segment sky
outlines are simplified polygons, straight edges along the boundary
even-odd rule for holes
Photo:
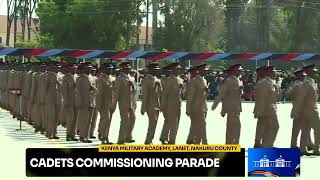
[[[7,15],[7,0],[0,0],[0,15]],[[149,19],[149,27],[152,27],[152,17],[150,14]],[[142,26],[146,26],[146,18],[144,18],[143,21]],[[142,7],[140,8],[145,8],[143,7]],[[151,10],[151,7],[150,8]]]

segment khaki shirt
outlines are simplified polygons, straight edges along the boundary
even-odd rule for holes
[[[303,114],[309,116],[318,116],[317,99],[318,101],[318,90],[317,85],[313,79],[307,76],[307,78],[306,76],[302,85],[302,91],[301,96],[298,96],[296,105],[297,115],[300,116]]]
[[[214,102],[214,104],[219,104],[217,103],[222,102],[222,113],[233,114],[240,114],[241,111],[242,113],[241,98],[241,84],[239,79],[235,76],[231,76],[224,81],[223,85],[222,85],[218,95]]]
[[[178,76],[176,76],[172,75],[172,76],[165,78],[167,79],[162,80],[163,87],[163,91],[161,103],[161,109],[165,110],[166,111],[170,110],[175,111],[180,111],[181,107],[181,97],[183,92],[184,86],[184,84],[183,79]]]
[[[187,95],[187,99],[186,110],[187,114],[193,113],[194,112],[207,112],[207,105],[206,101],[209,94],[207,82],[204,78],[199,75],[197,75],[191,79],[188,85]]]
[[[119,108],[122,109],[136,109],[136,103],[135,98],[136,90],[134,85],[135,81],[135,80],[132,76],[124,74],[125,73],[120,73],[120,74],[116,79],[115,84],[116,88],[115,93],[115,99],[119,104]]]
[[[254,111],[258,117],[275,116],[276,116],[277,105],[277,97],[276,86],[271,78],[267,77],[262,80],[257,84],[255,92],[256,94],[256,100],[255,107]]]
[[[88,108],[91,106],[90,99],[91,83],[89,79],[89,76],[85,74],[82,74],[77,78],[76,83],[76,98],[75,96],[76,107],[83,108]]]
[[[114,90],[115,86],[115,79],[113,76],[105,74],[102,74],[97,80],[97,91],[98,89],[96,104],[97,102],[97,108],[101,111],[106,110],[110,110],[114,108],[115,98]]]
[[[68,73],[63,77],[62,82],[61,89],[63,100],[63,106],[68,108],[76,106],[75,105],[75,91],[76,85],[74,77],[71,73]]]
[[[160,80],[156,77],[151,75],[149,75],[144,79],[143,79],[141,83],[142,85],[142,101],[141,112],[146,112],[150,110],[155,110],[153,109],[159,110],[160,108],[160,99],[162,92],[162,88]]]

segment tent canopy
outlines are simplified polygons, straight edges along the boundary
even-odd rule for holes
[[[13,56],[24,56],[28,57],[32,56],[41,57],[56,57],[77,58],[82,59],[101,58],[114,59],[114,60],[123,58],[131,60],[142,59],[150,60],[154,61],[165,60],[171,61],[178,60],[208,61],[229,60],[252,60],[254,61],[263,60],[293,61],[310,60],[320,59],[320,54],[314,53],[216,53],[210,52],[206,53],[184,52],[171,52],[149,51],[119,51],[97,50],[81,50],[59,49],[45,49],[41,48],[37,49],[17,48],[0,48],[0,55]]]

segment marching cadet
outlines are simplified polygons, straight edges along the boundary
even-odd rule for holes
[[[96,90],[96,88],[92,86],[89,78],[89,74],[93,67],[90,64],[86,63],[82,63],[79,68],[81,75],[77,78],[76,83],[76,96],[75,98],[76,106],[78,110],[78,126],[80,133],[80,141],[84,143],[92,143],[92,141],[88,139],[89,135],[89,123],[91,119],[90,116],[90,112],[91,104],[90,95],[92,90]]]
[[[31,110],[30,112],[31,122],[32,122],[35,129],[35,132],[40,132],[38,131],[42,130],[41,117],[41,110],[42,110],[40,106],[40,83],[39,79],[41,74],[41,67],[37,64],[35,64],[32,68],[33,73],[32,74],[31,82],[30,101],[30,105],[29,105]]]
[[[242,112],[241,101],[241,96],[242,92],[241,85],[239,78],[242,68],[240,64],[235,64],[237,65],[232,66],[226,71],[228,75],[228,77],[224,82],[220,91],[212,106],[212,110],[215,110],[219,103],[222,102],[222,106],[221,115],[223,117],[227,114],[226,137],[226,144],[239,144],[240,134],[241,130],[240,113]]]
[[[165,131],[168,143],[169,144],[175,144],[175,142],[179,125],[180,118],[181,112],[181,100],[183,89],[183,79],[180,77],[181,73],[181,66],[177,63],[173,63],[169,65],[168,69],[172,72],[168,78],[166,79],[165,86],[166,86],[163,90],[162,98],[161,103],[161,111],[166,112],[167,120],[167,126]]]
[[[254,117],[257,118],[256,132],[255,137],[255,141],[254,148],[257,148],[262,147],[262,138],[264,131],[264,126],[261,118],[259,117]],[[265,66],[263,66],[256,69],[256,84],[254,88],[254,93],[255,101],[257,101],[256,96],[257,96],[257,92],[258,93],[258,95],[261,90],[261,85],[264,80],[265,77],[264,72]],[[255,115],[256,108],[257,106],[254,107],[254,112],[253,112]],[[259,98],[258,96],[258,100],[259,102]]]
[[[187,95],[186,114],[190,117],[191,121],[190,133],[188,133],[194,135],[194,137],[190,139],[195,141],[191,143],[198,144],[207,144],[206,123],[207,105],[206,101],[209,94],[207,81],[203,77],[208,69],[207,65],[203,64],[192,68],[192,74],[194,74],[194,76],[190,81],[188,86]]]
[[[169,126],[167,112],[165,108],[161,107],[160,108],[160,109],[162,113],[164,118],[164,122],[162,130],[160,137],[160,142],[161,140],[162,144],[168,144],[169,138]],[[164,75],[161,78],[161,84],[163,92],[165,92],[167,87],[168,81],[170,78],[172,71],[173,70],[169,69],[170,65],[168,65],[164,67],[163,66],[162,71]],[[161,104],[163,104],[163,103],[162,99],[164,98],[162,93],[161,98]]]
[[[60,67],[60,65],[56,64],[51,64],[53,65],[49,65],[49,70],[46,74],[46,83],[44,84],[45,88],[45,91],[47,95],[45,99],[47,106],[47,112],[46,110],[47,116],[47,121],[46,125],[47,125],[46,133],[46,137],[49,139],[59,139],[56,134],[57,134],[58,119],[58,115],[59,107],[57,99],[58,99],[59,93],[58,89],[59,84],[58,80],[57,73]]]
[[[76,82],[74,76],[75,73],[78,67],[76,64],[71,63],[65,67],[65,75],[62,80],[62,83],[61,90],[63,98],[62,115],[62,121],[66,123],[66,140],[69,141],[78,141],[77,137],[76,139],[75,137],[76,133],[77,121],[77,115],[75,109],[75,94]]]
[[[97,87],[98,91],[97,96],[97,108],[100,114],[100,119],[98,127],[99,135],[99,140],[100,138],[102,144],[111,144],[113,143],[109,141],[109,133],[112,117],[111,118],[111,113],[115,105],[114,94],[115,77],[112,76],[112,72],[114,68],[112,64],[110,63],[106,63],[108,64],[103,64],[101,68],[102,71],[97,80]]]
[[[263,131],[262,140],[262,147],[268,148],[272,148],[277,135],[279,129],[279,125],[276,112],[277,97],[276,86],[273,80],[273,78],[275,74],[275,70],[273,66],[269,66],[269,67],[264,68],[264,73],[265,77],[263,81],[262,80],[259,89],[256,89],[256,101],[254,113],[254,117],[257,118],[261,118],[262,123],[263,125],[263,129],[266,131]]]
[[[115,94],[115,99],[119,104],[119,109],[121,118],[119,134],[118,140],[118,144],[131,143],[135,142],[132,137],[132,132],[134,127],[135,121],[135,112],[136,106],[134,98],[135,96],[136,90],[134,85],[135,81],[134,77],[130,76],[131,67],[129,62],[124,62],[119,65],[121,69],[121,71],[115,82],[116,87]]]
[[[42,131],[40,132],[42,133],[47,132],[48,124],[48,117],[47,110],[50,109],[46,106],[48,106],[47,100],[46,102],[47,90],[46,92],[47,76],[48,70],[46,69],[50,68],[44,64],[43,63],[40,67],[41,72],[38,78],[38,82],[39,92],[38,90],[39,95],[39,99],[38,103],[39,110],[37,113],[41,114],[40,115],[39,119],[41,128],[34,132]]]
[[[23,106],[23,111],[24,117],[29,124],[31,124],[30,113],[28,112],[32,112],[31,111],[29,106],[30,102],[29,103],[30,99],[31,88],[32,80],[32,73],[33,73],[29,67],[25,72],[25,79],[23,84],[23,88],[22,95],[24,101]]]
[[[60,124],[64,127],[66,127],[66,123],[62,117],[63,96],[62,93],[62,81],[64,76],[63,72],[60,72],[63,70],[61,70],[63,63],[61,66],[61,64],[56,68],[58,68],[57,71],[57,83],[58,81],[57,88],[58,92],[57,97],[57,115],[56,117],[58,118],[58,122],[59,126]],[[61,68],[59,68],[60,66]]]
[[[90,113],[89,115],[90,119],[89,124],[88,126],[90,127],[89,132],[89,138],[91,139],[95,139],[94,132],[96,127],[96,123],[97,119],[98,111],[96,107],[96,101],[97,91],[93,90],[91,90],[90,93],[90,105],[91,103],[90,109]],[[90,73],[89,75],[89,79],[91,83],[92,86],[96,88],[97,87],[97,83],[96,70],[97,69],[93,68]]]
[[[299,100],[299,98],[298,97],[302,95],[303,91],[303,80],[306,75],[306,73],[302,70],[297,70],[299,71],[294,72],[295,78],[294,84],[287,90],[287,96],[291,99],[293,107],[292,108],[290,117],[293,118],[293,123],[291,141],[291,147],[293,148],[297,148],[297,138],[300,131],[302,131],[303,121],[304,120],[300,118],[302,117],[296,117],[296,116],[299,112],[299,110],[297,108],[297,100]],[[301,153],[303,154],[307,154],[309,153],[305,150],[307,149],[301,149]],[[310,134],[308,137],[307,135],[308,141],[308,143],[306,144],[310,145],[311,143]],[[300,144],[303,144],[302,139],[301,137],[300,140]]]
[[[158,64],[156,63],[152,63],[148,65],[148,72],[149,74],[143,79],[141,83],[142,85],[142,98],[141,113],[143,116],[146,112],[147,114],[149,119],[149,123],[147,135],[146,137],[145,144],[152,144],[158,120],[160,109],[160,98],[162,91],[161,83],[159,79],[156,77],[158,74],[160,69]]]
[[[317,85],[315,82],[316,72],[318,71],[315,66],[316,65],[310,65],[303,68],[303,69],[307,75],[303,81],[302,94],[301,96],[298,96],[295,118],[300,118],[304,120],[305,122],[302,128],[301,140],[300,149],[302,149],[302,154],[306,153],[308,144],[309,143],[308,139],[310,135],[310,129],[313,128],[314,130],[314,148],[313,146],[314,151],[314,155],[320,155],[319,149],[320,139],[320,123],[318,110],[317,106],[318,94],[318,90]]]

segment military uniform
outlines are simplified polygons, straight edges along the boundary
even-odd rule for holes
[[[255,117],[261,118],[262,123],[264,128],[262,129],[264,129],[262,137],[262,147],[271,148],[273,147],[279,128],[279,125],[276,112],[277,108],[276,106],[277,102],[277,97],[276,86],[274,82],[270,77],[266,76],[259,86],[260,86],[259,89],[256,89],[256,101],[254,113],[255,113]],[[273,67],[268,67],[264,69],[264,72],[268,74],[274,71]]]
[[[301,78],[306,75],[303,70],[299,70],[301,71],[297,71],[294,73],[297,79],[295,80],[294,84],[290,87],[289,88],[286,93],[289,98],[290,98],[292,102],[292,107],[293,105],[291,112],[291,118],[293,118],[293,123],[291,141],[291,147],[293,148],[297,147],[297,139],[298,135],[302,128],[302,126],[303,120],[299,117],[295,116],[299,113],[299,110],[297,108],[298,97],[302,95],[303,89],[302,87],[303,83],[299,78]]]
[[[149,74],[141,83],[142,85],[142,97],[141,114],[147,113],[149,119],[149,123],[148,130],[145,142],[145,144],[151,144],[153,140],[158,120],[160,107],[160,98],[162,91],[160,80],[154,75]],[[153,64],[149,65],[149,70],[154,69],[158,66],[156,65]]]
[[[91,90],[90,93],[90,115],[89,113],[90,120],[88,126],[90,127],[89,132],[89,137],[91,138],[95,138],[94,136],[94,132],[96,128],[96,125],[98,112],[96,108],[96,101],[97,91],[95,90]],[[89,79],[92,87],[97,87],[97,77],[92,75],[89,75]]]
[[[76,133],[77,121],[77,116],[75,108],[75,100],[76,82],[73,74],[69,73],[66,73],[62,80],[61,91],[63,99],[62,114],[62,122],[66,122],[66,133],[67,137],[66,140],[68,141],[72,140],[74,141],[78,140],[75,137]],[[73,65],[68,67],[66,68],[77,68],[77,67]]]
[[[75,102],[76,100],[76,106],[78,110],[78,128],[80,132],[80,141],[86,143],[90,143],[93,141],[88,140],[90,127],[89,128],[89,123],[91,119],[90,115],[91,101],[90,97],[91,93],[91,92],[94,88],[91,84],[88,74],[83,73],[77,78],[76,83],[76,97]],[[82,69],[87,69],[92,68],[92,66],[84,64],[79,67]]]
[[[226,71],[229,75],[229,76],[224,82],[220,91],[219,90],[219,94],[215,100],[212,109],[214,110],[221,101],[222,103],[222,107],[221,114],[224,118],[225,114],[227,114],[226,144],[239,144],[240,134],[241,131],[240,112],[242,112],[241,99],[241,84],[239,78],[234,75],[237,71],[241,70],[242,68],[238,64],[231,67]]]
[[[163,92],[161,100],[161,108],[162,112],[166,114],[166,120],[165,125],[163,129],[161,137],[162,137],[162,141],[168,141],[169,144],[175,144],[175,142],[179,125],[180,118],[181,112],[181,99],[183,91],[183,79],[181,79],[179,75],[171,74],[170,76],[166,78],[164,82],[161,83],[165,86],[163,86]],[[178,65],[180,64],[172,64],[168,66],[170,67],[168,67],[170,71],[177,71],[177,68],[182,68]]]
[[[320,122],[318,110],[317,106],[318,94],[318,90],[317,85],[314,80],[309,75],[310,71],[314,70],[309,67],[314,68],[316,67],[307,66],[304,69],[308,76],[306,76],[303,82],[302,89],[302,95],[298,97],[296,110],[297,109],[295,117],[297,117],[303,119],[304,121],[302,129],[301,140],[300,148],[304,151],[309,144],[308,136],[310,136],[310,129],[313,128],[314,130],[314,153],[319,154],[320,134]]]
[[[188,86],[186,110],[187,115],[190,117],[191,121],[191,127],[190,131],[193,136],[194,144],[207,144],[206,122],[207,106],[206,100],[208,95],[209,95],[207,81],[197,73],[203,71],[208,67],[204,66],[197,66],[192,69],[192,71],[197,71],[196,75],[191,79]]]
[[[135,121],[135,115],[136,103],[134,98],[136,93],[136,90],[134,86],[135,80],[134,78],[127,73],[121,72],[117,78],[116,79],[115,84],[116,88],[115,93],[115,99],[117,103],[118,101],[119,106],[120,116],[121,118],[118,142],[120,144],[127,142],[135,142],[132,138],[132,132],[134,127]],[[120,64],[121,69],[131,69],[131,68],[128,62]]]
[[[109,132],[112,118],[111,115],[112,110],[114,107],[115,99],[113,90],[114,92],[115,79],[112,75],[108,75],[108,74],[103,73],[98,77],[97,82],[97,87],[98,91],[97,96],[97,108],[100,114],[100,119],[98,127],[99,134],[102,142],[103,144],[107,144],[110,143],[109,138]],[[113,68],[111,64],[107,64],[102,68]]]

